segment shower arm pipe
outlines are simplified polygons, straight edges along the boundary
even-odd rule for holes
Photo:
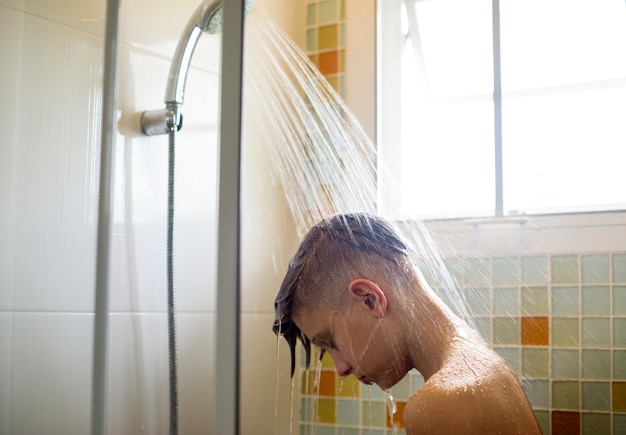
[[[220,29],[215,16],[221,12],[222,0],[205,0],[197,8],[188,21],[180,37],[170,66],[164,99],[165,108],[147,111],[142,114],[141,123],[142,132],[148,136],[166,134],[173,129],[180,130],[182,126],[182,116],[180,108],[184,102],[185,86],[193,54],[198,41],[203,32],[217,33]]]

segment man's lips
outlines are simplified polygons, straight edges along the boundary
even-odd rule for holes
[[[361,382],[366,385],[372,385],[373,383],[373,381],[369,379],[365,376],[362,376],[359,378],[360,382]]]

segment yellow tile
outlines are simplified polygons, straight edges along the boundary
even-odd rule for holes
[[[337,48],[339,44],[339,39],[338,24],[333,24],[319,27],[318,32],[318,50],[325,50]]]
[[[613,412],[626,412],[626,382],[613,382],[612,386],[613,406]]]
[[[325,352],[323,357],[322,360],[322,368],[325,369],[335,370],[334,362],[333,362],[332,358],[328,352]]]
[[[333,399],[319,399],[318,404],[318,415],[320,423],[335,424],[337,419],[336,412],[336,401]]]
[[[339,78],[336,76],[332,77],[326,77],[327,81],[331,86],[337,93],[340,93],[339,84]]]
[[[301,393],[305,395],[314,395],[314,389],[315,375],[314,371],[307,370],[302,372]]]
[[[339,379],[338,386],[338,396],[343,397],[354,398],[358,398],[360,395],[360,383],[355,376],[350,376],[343,378]]]

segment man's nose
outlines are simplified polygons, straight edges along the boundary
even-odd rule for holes
[[[351,366],[346,362],[340,358],[333,356],[333,360],[335,365],[336,371],[339,376],[346,376],[350,374],[351,372]]]

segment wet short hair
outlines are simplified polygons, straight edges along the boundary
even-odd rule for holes
[[[342,293],[332,290],[342,285],[343,270],[363,263],[363,259],[368,258],[366,264],[373,269],[379,266],[371,262],[384,263],[383,269],[406,270],[406,261],[412,256],[409,246],[389,222],[377,216],[364,213],[340,214],[325,218],[312,227],[303,239],[296,253],[291,260],[275,301],[275,319],[272,331],[278,336],[283,336],[288,342],[291,354],[291,377],[295,371],[296,345],[299,339],[306,350],[306,368],[310,366],[311,342],[293,321],[293,314],[299,310],[311,311],[322,304],[330,293]],[[329,297],[341,298],[341,295],[334,294]],[[303,293],[310,297],[304,299]]]

